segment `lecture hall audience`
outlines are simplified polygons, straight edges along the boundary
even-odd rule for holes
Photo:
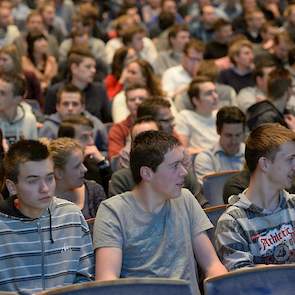
[[[294,257],[281,259],[280,253],[294,253],[292,241],[280,241],[263,252],[254,238],[262,235],[268,238],[271,232],[293,227],[285,213],[293,211],[295,104],[294,84],[295,70],[295,1],[227,0],[190,1],[184,0],[0,0],[0,139],[1,143],[0,186],[0,235],[6,235],[0,242],[0,256],[8,258],[0,266],[0,291],[14,291],[26,293],[93,280],[105,280],[131,276],[176,278],[187,279],[195,295],[200,293],[194,256],[205,277],[225,273],[234,269],[259,264],[294,263]],[[217,226],[216,241],[210,241],[205,233],[213,226],[202,209],[212,205],[204,198],[202,180],[206,175],[230,169],[241,171],[225,185],[224,203],[231,203]],[[40,261],[27,250],[31,248],[42,256],[54,251],[52,258],[44,269],[34,268]],[[254,233],[248,231],[253,221],[249,216],[259,213],[271,227],[260,227],[253,223]],[[118,176],[128,184],[105,201],[109,189],[117,185]],[[92,241],[87,221],[96,218]],[[13,255],[15,251],[24,252],[21,257]],[[158,239],[162,232],[168,233],[163,239]],[[163,248],[173,249],[172,256]],[[244,231],[234,231],[238,227]]]

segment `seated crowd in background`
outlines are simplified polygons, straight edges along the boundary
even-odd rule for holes
[[[291,1],[276,1],[244,0],[238,1],[118,0],[104,1],[64,0],[0,0],[0,211],[2,243],[0,255],[5,261],[0,268],[0,291],[37,292],[49,288],[93,280],[105,280],[123,277],[170,277],[188,280],[193,294],[200,294],[194,257],[206,277],[249,266],[294,262],[292,215],[294,210],[295,104],[295,4]],[[212,206],[206,199],[204,180],[208,175],[235,171],[237,173],[224,184],[223,200],[229,207],[217,223],[214,247],[205,232],[213,226],[202,209]],[[96,218],[92,240],[87,221]],[[38,256],[45,257],[44,267],[34,267],[42,263]],[[11,255],[16,251],[25,255]]]

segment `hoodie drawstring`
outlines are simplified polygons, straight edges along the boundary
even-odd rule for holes
[[[51,243],[54,243],[52,232],[52,217],[50,209],[48,208],[49,215],[50,227],[50,237]]]

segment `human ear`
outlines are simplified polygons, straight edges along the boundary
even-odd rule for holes
[[[9,192],[9,195],[12,196],[17,195],[17,189],[15,184],[12,180],[8,179],[6,179],[5,182],[7,188]]]
[[[270,160],[265,157],[261,157],[260,159],[259,157],[258,164],[260,168],[263,172],[267,172],[270,166],[269,163],[270,165]]]
[[[152,168],[150,168],[146,166],[142,166],[140,169],[140,174],[142,179],[146,181],[152,180],[150,179],[152,178],[154,173],[151,169]]]
[[[59,180],[63,179],[64,175],[63,170],[59,168],[54,168],[54,177],[58,180]]]

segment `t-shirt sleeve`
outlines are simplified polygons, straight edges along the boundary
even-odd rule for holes
[[[111,247],[122,248],[123,244],[123,238],[121,226],[119,218],[115,212],[106,202],[102,202],[98,209],[94,226],[93,239],[94,249],[105,247]]]
[[[192,237],[194,238],[195,237],[200,233],[209,229],[213,227],[213,226],[209,219],[194,196],[187,190],[183,190],[185,194],[186,201],[188,202],[189,213],[191,228]]]

